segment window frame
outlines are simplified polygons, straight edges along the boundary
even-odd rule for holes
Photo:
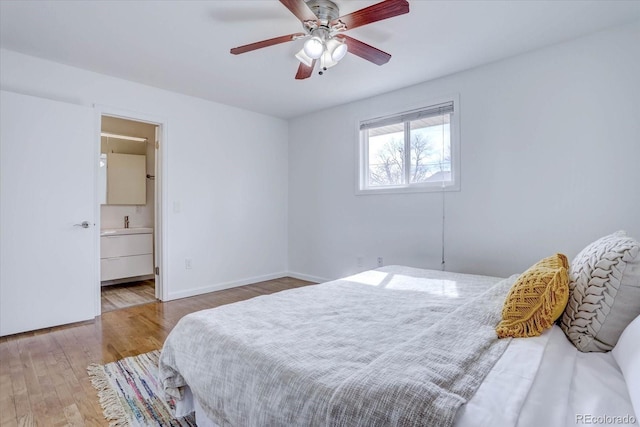
[[[356,166],[356,180],[355,191],[356,195],[388,194],[399,194],[429,192],[460,191],[460,109],[459,94],[430,100],[412,108],[408,108],[378,116],[371,116],[358,120],[356,124],[357,145]],[[432,108],[446,103],[453,103],[453,112],[451,113],[449,126],[450,138],[451,166],[451,180],[443,186],[441,182],[410,183],[408,177],[410,173],[410,167],[404,167],[405,183],[401,185],[368,187],[369,160],[369,148],[367,139],[360,128],[363,123],[402,115],[413,111]],[[410,150],[407,146],[409,139],[405,137],[405,155],[410,157]],[[403,121],[404,125],[405,135],[410,125],[410,121]]]

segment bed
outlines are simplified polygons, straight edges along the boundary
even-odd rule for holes
[[[639,425],[636,416],[640,394],[640,316],[628,324],[613,352],[581,353],[556,323],[533,338],[497,338],[496,331],[505,299],[520,276],[502,278],[419,269],[402,266],[388,266],[330,282],[289,290],[187,315],[176,325],[165,342],[160,359],[160,375],[167,397],[175,401],[177,417],[195,411],[198,426],[498,426]]]

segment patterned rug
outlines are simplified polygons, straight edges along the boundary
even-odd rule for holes
[[[103,409],[105,418],[110,422],[110,426],[115,427],[129,426],[134,427],[161,426],[182,427],[196,427],[195,419],[191,416],[178,419],[174,419],[172,415],[172,402],[168,403],[164,400],[160,383],[157,381],[159,350],[133,357],[130,357],[104,365],[92,364],[87,368],[92,384],[97,390],[100,403]]]

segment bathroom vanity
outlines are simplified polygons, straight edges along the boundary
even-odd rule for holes
[[[137,228],[107,229],[101,230],[100,241],[101,267],[101,281],[106,281],[122,279],[133,277],[153,275],[153,228],[139,227]]]

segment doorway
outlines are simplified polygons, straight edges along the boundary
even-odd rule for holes
[[[100,160],[98,193],[100,202],[100,256],[100,313],[156,301],[161,295],[156,278],[158,271],[159,233],[158,172],[159,124],[124,117],[102,114],[100,118]]]

